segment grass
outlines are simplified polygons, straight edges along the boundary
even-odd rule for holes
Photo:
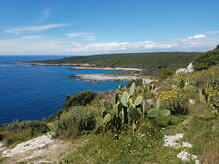
[[[217,163],[219,158],[218,149],[219,151],[219,118],[211,113],[207,113],[196,116],[192,115],[192,116],[185,117],[181,120],[179,124],[173,125],[159,131],[156,131],[153,136],[146,135],[145,137],[141,137],[137,135],[133,135],[131,132],[123,133],[118,140],[113,140],[113,134],[109,132],[97,135],[89,135],[89,142],[80,148],[76,151],[64,157],[60,164],[77,163],[83,164],[88,163],[107,163],[112,164],[116,163],[120,164],[143,163],[157,163],[161,164],[165,163],[172,164],[179,164],[183,162],[175,157],[182,149],[176,150],[172,148],[163,147],[163,135],[172,135],[178,133],[183,133],[185,137],[183,140],[190,142],[193,146],[188,153],[195,154],[202,163],[210,164]],[[192,161],[186,163],[193,163]]]

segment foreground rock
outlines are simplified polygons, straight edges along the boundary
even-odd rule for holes
[[[4,153],[2,153],[3,157],[9,157],[22,153],[32,150],[41,148],[55,141],[53,140],[51,135],[47,134],[49,135],[44,135],[33,139],[25,142],[23,142],[19,144],[15,147],[13,149],[9,149],[2,152]]]
[[[21,162],[35,163],[39,164],[40,163],[58,163],[58,162],[63,155],[70,151],[74,150],[72,145],[70,142],[64,141],[57,139],[53,139],[51,135],[50,134],[46,134],[28,141],[20,143],[13,148],[11,149],[5,149],[2,153],[2,157],[7,157],[3,162],[3,163],[8,164],[13,164]]]
[[[135,76],[127,76],[123,75],[119,76],[115,75],[103,74],[74,74],[76,75],[72,75],[72,77],[82,80],[91,81],[127,81],[132,80],[141,79],[145,82],[143,83],[149,83],[153,81],[154,81],[154,80],[147,78]]]

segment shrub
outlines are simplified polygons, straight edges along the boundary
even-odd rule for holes
[[[186,104],[186,100],[184,95],[181,90],[180,90],[176,88],[171,88],[171,89],[163,91],[160,93],[159,98],[160,104],[161,102],[160,108],[164,110],[170,110],[171,112],[171,114],[186,114],[188,110],[187,109]]]
[[[207,97],[207,101],[210,106],[214,109],[217,110],[219,110],[219,81],[215,81],[211,83],[210,84],[206,90]]]
[[[152,135],[150,134],[154,134],[158,129],[158,128],[154,122],[152,121],[147,120],[143,120],[143,122],[142,120],[137,131],[138,133]]]
[[[213,66],[214,65],[219,64],[219,49],[215,48],[217,49],[215,49],[211,51],[209,51],[203,54],[194,60],[194,62],[193,62],[195,70],[198,70],[207,69]]]
[[[187,85],[192,85],[196,87],[206,87],[209,82],[218,78],[219,68],[218,66],[215,66],[210,69],[206,70],[196,71],[192,73],[189,74],[181,73],[175,76],[174,75],[173,82],[174,84],[181,88],[185,87]]]
[[[174,71],[172,69],[166,68],[167,69],[163,69],[160,71],[159,78],[161,79],[165,79],[170,76],[173,75]]]
[[[172,115],[168,116],[162,116],[156,117],[155,122],[156,120],[156,124],[159,126],[157,127],[166,127],[172,125],[176,125],[183,121],[184,119],[183,117]]]
[[[66,99],[64,107],[67,108],[74,106],[81,106],[86,105],[92,102],[98,95],[97,93],[90,91],[82,91],[84,92],[80,92],[74,95],[67,96]]]
[[[62,135],[66,135],[65,132],[67,131],[68,133],[72,131],[76,132],[78,131],[79,133],[82,132],[93,130],[95,127],[96,121],[95,116],[95,112],[91,110],[87,105],[87,107],[77,106],[79,107],[74,107],[70,109],[71,110],[65,112],[61,115],[58,123],[59,129],[59,134]]]

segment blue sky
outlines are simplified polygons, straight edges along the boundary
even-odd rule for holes
[[[218,20],[219,12],[218,8],[219,4],[219,0],[35,0],[0,0],[0,55],[5,55],[9,54],[18,55],[62,55],[66,54],[73,55],[81,55],[105,53],[126,52],[140,52],[163,51],[205,51],[214,48],[219,42],[219,22]]]

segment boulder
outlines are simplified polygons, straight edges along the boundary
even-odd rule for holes
[[[176,74],[181,73],[190,73],[194,72],[194,68],[193,63],[191,63],[185,68],[181,68],[176,70]]]

